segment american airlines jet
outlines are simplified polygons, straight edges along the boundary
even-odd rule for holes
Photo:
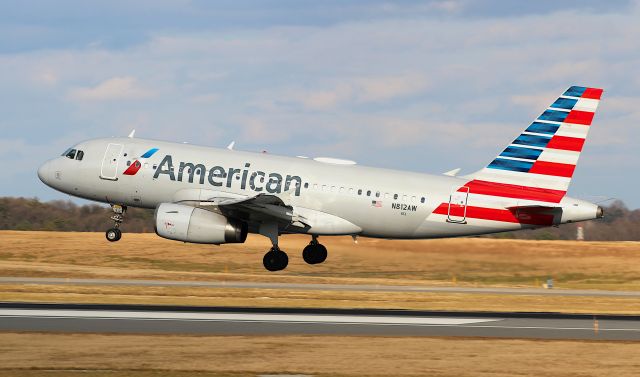
[[[38,176],[48,186],[70,195],[110,204],[113,210],[114,227],[106,231],[107,241],[118,241],[121,237],[120,229],[127,207],[155,208],[155,230],[159,236],[178,241],[210,244],[243,243],[249,232],[265,235],[273,245],[263,258],[264,267],[271,271],[283,270],[288,264],[288,255],[277,246],[281,234],[308,234],[312,239],[302,252],[303,259],[310,264],[323,263],[327,257],[327,250],[318,240],[319,236],[345,235],[394,239],[418,239],[463,236],[527,229],[601,218],[604,210],[595,204],[566,196],[567,191],[603,90],[572,85],[491,162],[477,172],[464,176],[456,176],[457,171],[433,175],[360,166],[351,161],[328,158],[287,157],[234,150],[232,145],[223,149],[135,138],[103,138],[81,142],[39,167]]]

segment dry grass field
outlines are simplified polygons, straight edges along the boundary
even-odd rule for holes
[[[119,377],[132,376],[197,377],[220,376],[254,376],[264,374],[298,374],[322,376],[482,376],[491,377],[530,376],[579,377],[602,376],[633,377],[640,375],[640,343],[583,341],[537,341],[510,339],[498,340],[454,338],[311,336],[148,336],[136,335],[64,334],[30,334],[0,333],[0,373],[3,377],[64,376],[94,377],[99,376]]]
[[[357,245],[348,237],[327,237],[320,240],[329,248],[329,257],[326,263],[312,266],[306,265],[301,258],[301,249],[310,241],[308,236],[282,236],[281,248],[289,253],[291,263],[285,271],[274,273],[264,271],[261,258],[270,245],[266,238],[252,235],[245,244],[234,244],[219,246],[186,244],[162,239],[153,234],[125,234],[119,243],[107,243],[102,233],[76,233],[0,231],[0,275],[7,276],[136,278],[141,279],[286,281],[385,284],[453,284],[491,286],[535,286],[551,276],[559,288],[640,289],[640,242],[588,242],[509,240],[469,238],[416,241],[395,241],[360,238]]]
[[[504,240],[475,238],[417,241],[397,241],[362,239],[355,245],[350,237],[322,238],[330,253],[325,264],[310,266],[301,261],[300,251],[308,241],[308,236],[283,236],[280,246],[290,254],[290,265],[285,271],[273,273],[264,270],[260,261],[270,242],[265,238],[252,235],[246,244],[217,246],[186,244],[162,239],[152,234],[126,234],[119,243],[107,243],[102,233],[71,233],[2,231],[0,235],[0,276],[79,278],[100,278],[326,283],[352,284],[531,287],[539,286],[550,276],[558,288],[580,288],[622,290],[640,290],[640,242],[583,242]],[[640,313],[640,301],[633,298],[598,297],[522,296],[446,293],[306,291],[302,290],[160,287],[12,285],[0,284],[0,301],[49,301],[217,305],[323,307],[358,307],[465,310],[496,310]]]
[[[321,265],[309,266],[302,261],[300,251],[308,241],[308,236],[283,236],[281,247],[290,254],[290,265],[285,271],[274,273],[264,271],[261,257],[270,244],[264,237],[252,236],[245,244],[217,246],[186,244],[162,239],[152,234],[128,234],[118,243],[108,243],[100,233],[28,232],[2,231],[0,235],[0,276],[76,278],[101,278],[324,283],[354,284],[530,287],[539,286],[548,278],[554,278],[555,287],[630,290],[640,289],[640,242],[581,242],[502,240],[475,238],[419,241],[396,241],[361,239],[356,245],[350,237],[323,238],[330,251],[328,261]],[[609,297],[581,297],[399,292],[307,291],[301,290],[162,287],[86,286],[65,285],[61,286],[0,284],[0,301],[140,303],[197,305],[402,308],[406,309],[555,311],[601,313],[640,313],[640,301],[633,298]]]

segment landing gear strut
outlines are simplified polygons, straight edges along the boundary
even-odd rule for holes
[[[109,229],[105,233],[106,239],[111,242],[117,241],[121,239],[122,233],[119,228],[121,224],[124,220],[124,215],[126,211],[127,207],[119,205],[111,205],[112,210],[114,214],[111,218],[114,222],[114,227]]]
[[[269,238],[272,243],[272,248],[264,255],[263,264],[266,269],[273,272],[282,270],[286,268],[288,264],[288,255],[278,247],[278,237],[279,235],[278,224],[274,222],[260,224],[259,233]]]
[[[317,264],[321,263],[325,261],[327,257],[327,251],[326,247],[321,244],[317,241],[317,236],[314,235],[309,245],[304,248],[302,253],[304,261],[309,264]]]

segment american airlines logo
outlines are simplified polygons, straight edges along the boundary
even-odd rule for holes
[[[125,175],[135,175],[140,169],[143,163],[139,160],[143,160],[149,158],[155,154],[159,149],[160,148],[151,148],[143,154],[130,165],[128,167],[123,173]]]
[[[230,189],[235,182],[240,185],[240,189],[249,189],[256,192],[265,192],[275,194],[289,191],[293,188],[295,196],[300,196],[302,181],[301,177],[296,175],[285,175],[275,172],[268,173],[258,170],[250,170],[250,163],[245,163],[243,169],[235,168],[225,168],[221,166],[214,166],[209,169],[204,164],[188,162],[180,162],[177,174],[175,172],[173,160],[171,155],[166,155],[156,169],[153,178],[156,179],[163,175],[167,175],[171,181],[175,181],[182,182],[186,180],[190,183],[197,182],[202,185],[206,183],[215,187],[220,187],[224,186]]]

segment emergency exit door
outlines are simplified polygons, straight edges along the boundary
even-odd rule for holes
[[[469,190],[468,186],[464,186],[459,188],[455,188],[450,195],[449,205],[448,210],[448,216],[447,221],[457,223],[466,223],[467,206]]]

